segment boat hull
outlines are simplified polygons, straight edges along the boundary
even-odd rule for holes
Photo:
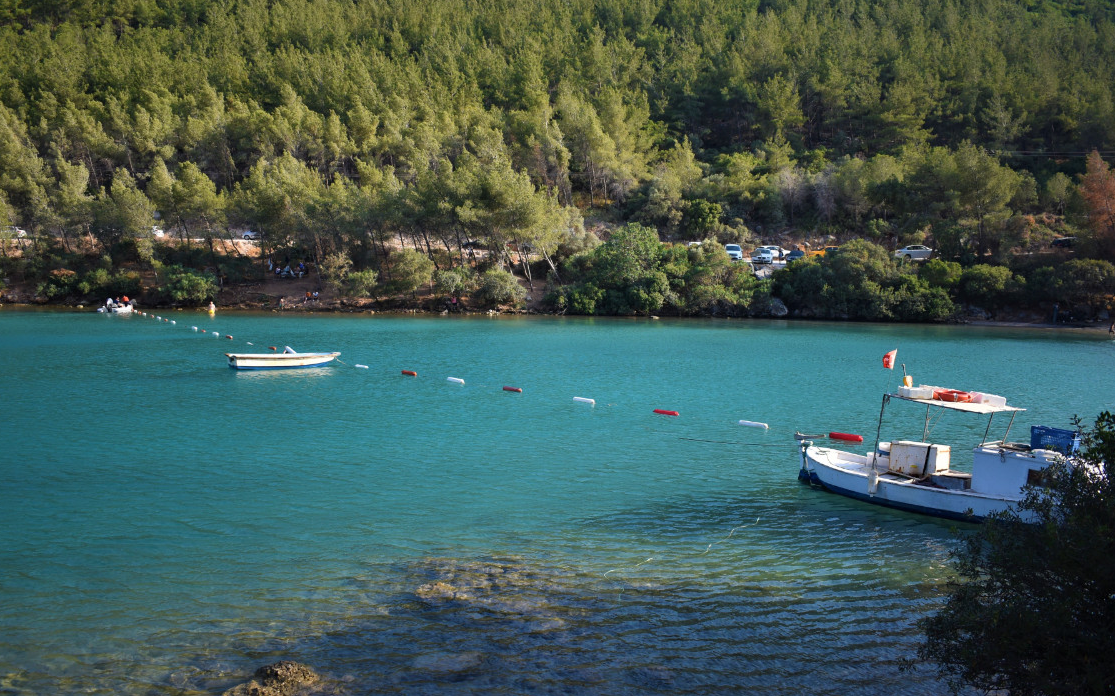
[[[870,476],[870,458],[827,448],[809,446],[802,449],[803,465],[799,478],[834,493],[876,505],[948,519],[970,522],[981,522],[992,514],[1013,508],[1020,499],[985,495],[976,492],[943,489],[917,484],[914,479],[881,472],[873,488]]]
[[[326,366],[339,356],[339,351],[330,353],[286,353],[264,354],[227,354],[229,368],[240,370],[269,370],[310,368]]]

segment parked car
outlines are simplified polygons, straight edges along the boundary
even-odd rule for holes
[[[933,250],[923,245],[910,245],[895,251],[895,256],[899,258],[903,258],[907,260],[928,260],[931,256]]]
[[[1070,236],[1068,237],[1062,237],[1054,239],[1051,243],[1051,247],[1056,248],[1072,248],[1074,245],[1077,238]]]
[[[13,226],[9,226],[4,228],[5,233],[10,234],[14,238],[25,238],[27,235],[26,231],[21,228]]]
[[[751,255],[751,262],[754,264],[771,264],[775,259],[774,253],[771,249],[764,247],[759,247],[754,250]]]
[[[789,252],[789,251],[777,245],[765,245],[758,248],[763,248],[771,250],[773,258],[776,260],[783,259]]]
[[[824,254],[832,253],[838,251],[840,247],[838,246],[826,246],[823,251]]]
[[[805,257],[807,255],[804,251],[799,249],[795,249],[786,254],[785,259],[787,264],[797,260]]]
[[[153,237],[161,239],[165,237],[165,231],[157,226],[151,226],[150,230]]]
[[[250,230],[245,230],[242,235],[242,239],[252,241],[260,239],[260,234],[258,231]]]
[[[725,249],[731,261],[742,261],[744,258],[743,252],[739,244],[726,244]]]

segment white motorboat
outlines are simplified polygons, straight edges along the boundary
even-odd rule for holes
[[[317,367],[326,365],[339,356],[338,352],[299,353],[287,346],[281,353],[250,354],[226,353],[229,367],[234,369],[247,370],[263,370]]]
[[[1031,430],[1031,444],[1011,443],[1006,439],[1016,415],[1025,409],[1008,406],[1000,396],[982,403],[947,401],[884,393],[878,428],[881,433],[884,412],[892,401],[911,402],[925,405],[926,410],[922,441],[880,441],[877,433],[874,449],[865,455],[815,445],[808,435],[798,435],[801,458],[800,480],[833,492],[870,503],[940,517],[973,522],[980,522],[989,515],[1015,506],[1024,496],[1024,486],[1041,483],[1043,470],[1055,461],[1074,453],[1079,444],[1079,435],[1071,431],[1036,426]],[[948,445],[927,441],[932,409],[988,416],[988,423],[982,442],[973,449],[972,473],[950,469],[951,450]],[[994,415],[1009,412],[1010,420],[1002,440],[986,441]],[[952,390],[938,390],[947,394],[965,394]]]
[[[127,314],[132,314],[134,311],[134,306],[128,302],[124,304],[116,304],[109,306],[103,306],[96,310],[100,313],[116,314],[120,315]]]

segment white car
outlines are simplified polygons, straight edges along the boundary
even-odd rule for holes
[[[896,257],[908,260],[930,260],[933,250],[923,245],[909,245],[895,252]]]
[[[775,255],[773,251],[765,246],[754,249],[751,255],[751,262],[754,264],[772,264],[775,259]]]
[[[157,226],[151,226],[151,234],[156,238],[162,238],[166,236],[164,230]]]
[[[245,230],[242,235],[243,240],[260,240],[260,233],[257,231],[249,230]]]
[[[6,227],[4,231],[9,234],[16,238],[25,238],[27,235],[26,231],[21,228],[13,226],[8,226],[10,227]]]
[[[772,256],[775,260],[779,260],[785,258],[789,251],[777,245],[765,245],[758,248],[768,249],[772,252]]]
[[[744,257],[740,245],[736,244],[726,244],[725,249],[731,261],[742,261]]]

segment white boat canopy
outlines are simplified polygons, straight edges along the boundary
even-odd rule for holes
[[[1020,412],[1026,409],[1005,405],[1001,406],[979,403],[948,402],[928,399],[919,399],[893,394],[888,394],[889,398],[902,400],[918,404],[952,410],[982,415],[986,415],[1004,412]]]

